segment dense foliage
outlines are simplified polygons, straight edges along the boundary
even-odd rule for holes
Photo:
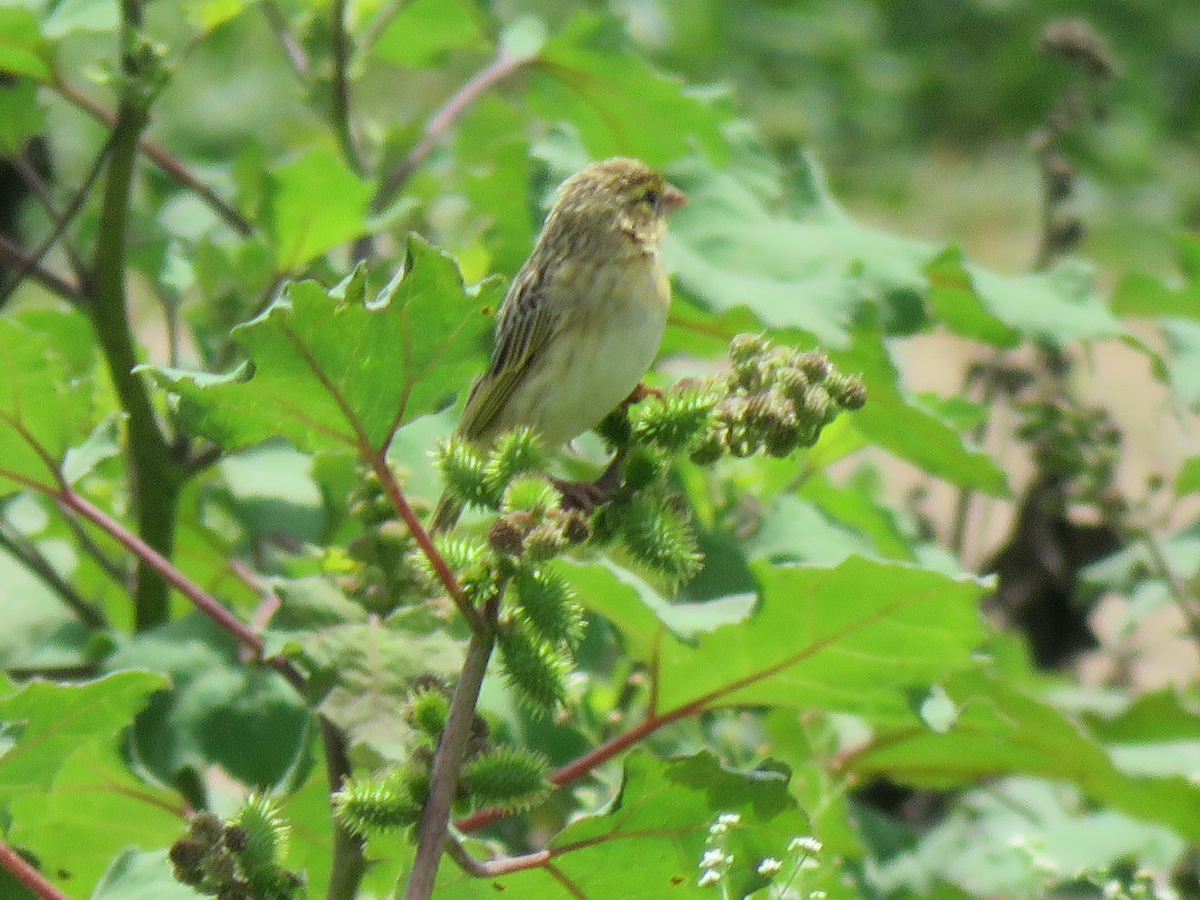
[[[1186,233],[1195,198],[1170,186],[1196,119],[1181,103],[1200,79],[1192,4],[1093,4],[1093,21],[1053,18],[1080,4],[632,0],[609,3],[301,0],[68,1],[0,5],[0,665],[0,894],[5,900],[362,897],[803,898],[1198,896],[1200,707],[1193,659],[1169,659],[1171,679],[1148,684],[1120,641],[1176,614],[1188,653],[1200,652],[1200,546],[1188,505],[1200,491],[1200,456],[1182,460],[1143,485],[1121,477],[1126,442],[1113,409],[1089,399],[1088,380],[1114,357],[1163,397],[1163,421],[1190,422],[1200,401],[1200,241]],[[564,454],[517,430],[486,450],[450,438],[466,388],[485,364],[503,288],[527,254],[555,184],[590,159],[637,155],[688,193],[666,246],[676,297],[652,388]],[[1028,273],[997,272],[959,248],[866,226],[844,207],[884,208],[913,156],[933,147],[986,159],[1000,148],[1036,203],[1013,243],[1028,249]],[[566,504],[548,477],[592,479],[616,450],[622,478],[599,507]],[[451,533],[433,536],[424,523],[443,488],[473,509]],[[1117,259],[1175,260],[1168,273],[1084,261],[1093,224]],[[918,393],[903,362],[932,348],[947,391]],[[1103,596],[1118,604],[1118,634],[1098,635],[1093,610]],[[1083,653],[1110,663],[1102,678],[1080,676]]]

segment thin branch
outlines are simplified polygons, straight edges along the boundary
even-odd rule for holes
[[[1200,651],[1200,602],[1197,597],[1175,571],[1166,556],[1158,539],[1148,532],[1142,535],[1142,540],[1149,552],[1152,562],[1167,585],[1169,592],[1182,614],[1197,651]]]
[[[516,857],[498,857],[485,861],[475,860],[454,834],[448,834],[446,842],[446,854],[466,872],[477,878],[491,878],[542,866],[552,858],[551,851],[543,850]]]
[[[258,5],[270,29],[283,50],[289,64],[300,81],[308,82],[311,68],[303,49],[290,30],[286,15],[274,0],[260,0]]]
[[[0,259],[13,268],[19,271],[28,268],[28,276],[52,292],[73,305],[79,306],[83,300],[78,287],[38,264],[17,245],[6,237],[0,234]]]
[[[373,201],[373,211],[377,213],[387,208],[399,193],[415,169],[425,161],[451,127],[485,91],[530,63],[536,57],[524,56],[511,56],[502,52],[494,61],[470,79],[429,119],[424,128],[422,138],[401,163],[387,176]]]
[[[243,646],[251,650],[256,658],[262,659],[264,645],[261,637],[210,594],[192,581],[147,542],[70,488],[64,487],[53,495],[63,509],[76,514],[102,529],[158,574],[166,583],[179,592]],[[285,657],[271,657],[263,661],[277,671],[303,695],[306,687],[305,679]]]
[[[21,534],[4,518],[0,516],[0,548],[6,551],[45,585],[87,626],[99,629],[107,628],[109,624],[104,612],[81,595],[55,568],[34,543]]]
[[[72,532],[78,545],[111,580],[127,592],[133,593],[133,569],[123,565],[107,553],[84,527],[74,516],[64,515],[62,520]]]
[[[330,111],[332,126],[340,146],[344,160],[356,174],[362,174],[363,167],[354,142],[350,112],[350,92],[348,75],[351,53],[351,41],[346,29],[346,0],[334,0],[331,6],[331,39],[333,51],[333,67],[331,83],[331,106]]]
[[[140,137],[138,143],[139,150],[172,179],[186,188],[210,206],[218,216],[242,236],[252,236],[255,232],[255,226],[232,206],[190,172],[182,162],[153,141]],[[114,127],[118,116],[107,110],[67,83],[60,81],[51,86],[69,102],[106,126]]]
[[[408,882],[403,895],[404,900],[431,900],[438,868],[445,847],[451,807],[482,684],[495,642],[495,627],[498,614],[500,588],[484,611],[485,627],[473,630],[464,661],[450,704],[447,720],[434,759],[430,780],[429,795],[422,813],[416,853]]]
[[[352,832],[334,815],[333,824],[333,860],[326,900],[353,900],[357,895],[361,880],[366,871],[365,844],[362,838]],[[351,764],[348,756],[345,736],[339,728],[323,716],[317,715],[324,752],[330,794],[340,790],[351,773]]]
[[[17,155],[13,161],[23,180],[43,205],[52,219],[59,219],[63,214],[58,208],[54,197],[49,187],[34,166],[22,155]],[[86,265],[73,246],[68,243],[63,246],[64,251],[68,256],[75,274],[82,279],[82,275],[86,270]]]
[[[0,838],[0,864],[20,883],[42,900],[69,900],[69,898],[46,879],[44,875],[30,864],[9,845]]]
[[[370,453],[369,460],[384,490],[453,601],[473,633],[487,629],[479,612],[466,595],[456,576],[434,544],[431,536],[421,523],[407,500],[386,459],[386,450]]]
[[[66,209],[55,215],[55,222],[49,233],[35,251],[26,265],[16,271],[0,295],[0,304],[4,303],[19,286],[32,269],[40,265],[45,257],[63,235],[71,223],[79,213],[104,169],[105,164],[113,145],[114,131],[104,143],[96,157],[86,177],[74,194]],[[85,265],[75,257],[74,251],[69,249],[68,253],[72,260],[81,283],[85,282]]]
[[[388,0],[380,9],[367,27],[363,30],[358,43],[361,51],[365,53],[375,45],[391,21],[404,5],[407,0]]]

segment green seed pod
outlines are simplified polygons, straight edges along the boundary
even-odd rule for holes
[[[524,550],[524,541],[527,527],[522,527],[516,519],[520,516],[528,517],[518,513],[499,517],[490,525],[488,533],[488,543],[498,555],[505,556],[520,557]]]
[[[498,633],[499,655],[506,678],[518,701],[532,717],[538,718],[552,713],[566,697],[566,675],[568,667],[564,657],[547,644],[516,623],[510,623]]]
[[[557,507],[562,499],[560,493],[542,476],[527,475],[516,478],[507,487],[500,507],[506,512],[525,512],[536,520],[542,516],[549,510]]]
[[[487,474],[487,464],[476,447],[468,442],[457,438],[453,438],[438,448],[437,463],[447,490],[456,498],[466,503],[493,509],[497,500]]]
[[[419,690],[411,693],[406,717],[413,726],[432,739],[436,743],[444,729],[449,710],[449,699],[441,690]]]
[[[546,521],[530,530],[525,540],[525,558],[532,563],[539,563],[547,561],[556,557],[566,548],[567,543],[558,524],[553,521]]]
[[[546,759],[537,753],[513,747],[500,747],[472,759],[463,766],[460,783],[474,808],[499,806],[511,813],[526,810],[546,797],[551,788],[548,779],[550,768]]]
[[[658,454],[646,447],[636,447],[631,450],[624,463],[623,471],[625,484],[632,490],[641,490],[655,483],[662,475],[664,468],[664,461]]]
[[[339,820],[356,834],[369,835],[409,826],[417,822],[420,818],[422,804],[415,800],[406,787],[402,770],[397,769],[378,779],[348,779],[333,798],[335,812]]]
[[[501,436],[490,453],[484,466],[487,494],[492,497],[500,497],[514,478],[543,469],[545,462],[545,456],[536,433],[528,428],[519,428]]]
[[[587,542],[591,536],[591,529],[587,516],[580,511],[575,509],[562,513],[558,511],[556,517],[559,521],[563,537],[569,544],[579,545]]]
[[[578,642],[583,632],[583,614],[567,581],[555,570],[543,567],[534,570],[523,569],[513,578],[513,587],[520,607],[527,621],[541,638],[553,646],[574,647]]]
[[[708,466],[719,460],[724,453],[726,448],[722,439],[722,433],[718,428],[712,427],[696,445],[689,455],[690,460],[699,466]]]

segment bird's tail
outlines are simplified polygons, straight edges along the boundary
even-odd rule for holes
[[[452,497],[447,493],[443,493],[436,507],[428,526],[430,532],[435,534],[444,532],[454,527],[462,513],[464,506],[462,502]]]

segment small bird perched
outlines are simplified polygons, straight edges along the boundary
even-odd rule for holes
[[[685,195],[642,161],[618,156],[589,165],[563,183],[532,252],[508,290],[499,310],[490,367],[474,382],[458,431],[459,436],[485,447],[501,433],[523,425],[535,429],[547,446],[558,446],[592,428],[632,393],[655,358],[665,329],[670,301],[670,285],[660,250],[669,215],[686,203]],[[461,514],[461,504],[444,494],[430,523],[433,531],[451,528]]]

